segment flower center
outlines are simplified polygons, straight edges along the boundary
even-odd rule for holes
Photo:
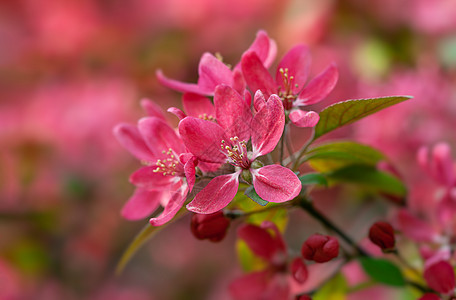
[[[293,102],[297,97],[297,95],[293,93],[293,87],[298,87],[297,83],[293,85],[294,76],[289,76],[288,72],[289,72],[288,68],[282,69],[284,68],[280,68],[279,71],[281,73],[282,79],[282,85],[279,89],[278,94],[281,99],[282,99],[284,108],[286,110],[290,110],[292,107]]]
[[[247,155],[247,150],[246,141],[240,141],[236,135],[235,137],[231,137],[228,143],[224,140],[221,141],[221,146],[222,152],[228,157],[228,162],[234,166],[239,167],[243,169],[250,169],[251,162]]]
[[[181,165],[179,161],[178,161],[174,152],[170,147],[167,151],[163,150],[162,153],[167,155],[166,156],[166,157],[162,159],[158,159],[156,163],[157,168],[152,171],[155,173],[162,173],[165,177],[166,175],[175,176],[182,176],[183,172],[182,166]]]
[[[216,118],[214,116],[206,114],[205,112],[204,114],[202,114],[198,115],[198,118],[205,120],[211,121],[215,122],[216,120]]]

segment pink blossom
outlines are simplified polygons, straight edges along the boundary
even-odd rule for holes
[[[242,65],[242,70],[247,84],[252,91],[260,90],[266,97],[277,93],[282,100],[285,110],[289,112],[289,116],[292,123],[299,127],[314,127],[318,122],[319,118],[318,114],[312,111],[303,111],[298,109],[299,107],[314,104],[319,102],[327,96],[333,89],[338,79],[338,72],[335,64],[331,64],[328,68],[318,75],[305,86],[307,80],[310,67],[310,58],[308,48],[302,44],[294,47],[283,57],[278,66],[276,73],[275,80],[269,73],[267,68],[255,52],[249,51],[244,54],[241,61]]]
[[[239,176],[244,172],[251,174],[254,188],[260,197],[267,201],[276,202],[282,202],[290,200],[297,196],[301,189],[300,181],[290,169],[277,165],[269,165],[259,168],[255,168],[255,159],[273,151],[282,134],[285,120],[281,101],[276,95],[272,95],[261,110],[252,118],[250,109],[238,93],[228,86],[222,84],[216,88],[214,100],[217,123],[188,116],[179,123],[179,131],[186,147],[200,161],[220,165],[228,163],[235,167],[234,173],[218,176],[211,180],[207,186],[197,194],[193,201],[186,205],[188,209],[197,213],[209,214],[224,208],[234,197],[237,192],[239,184]],[[252,152],[247,151],[247,143],[250,137],[252,141]]]
[[[164,85],[172,89],[182,92],[186,92],[210,96],[214,95],[214,92],[217,85],[224,84],[232,87],[242,94],[245,88],[245,83],[239,66],[238,65],[232,70],[220,60],[210,53],[207,52],[203,54],[199,63],[198,72],[199,78],[196,84],[185,83],[167,78],[160,69],[156,74],[159,81]],[[255,40],[247,51],[251,51],[257,54],[262,63],[269,66],[275,58],[276,52],[276,46],[274,41],[270,39],[265,31],[259,31]]]
[[[133,220],[144,218],[152,213],[160,205],[164,206],[164,210],[160,216],[151,219],[150,223],[155,226],[161,225],[172,219],[185,202],[188,191],[192,189],[194,183],[196,159],[192,156],[187,154],[182,141],[172,128],[162,120],[156,117],[148,117],[140,119],[137,127],[129,124],[121,124],[115,127],[114,134],[124,147],[146,165],[131,175],[130,180],[138,188],[122,210],[122,214],[125,218]]]
[[[263,270],[250,273],[236,279],[230,285],[230,292],[233,298],[241,300],[246,299],[252,300],[257,299],[288,299],[290,292],[287,271],[287,254],[286,246],[278,229],[272,222],[264,221],[260,227],[252,224],[245,224],[240,227],[238,231],[239,238],[245,241],[254,254],[264,259],[267,263],[267,267]],[[307,269],[304,263],[295,261],[292,265],[293,278],[298,278],[298,282],[304,282],[307,278]]]

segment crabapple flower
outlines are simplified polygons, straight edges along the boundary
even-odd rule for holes
[[[195,197],[187,206],[189,210],[197,213],[208,214],[216,212],[227,206],[237,193],[240,175],[244,172],[250,174],[255,189],[259,196],[267,201],[279,203],[290,200],[297,196],[301,189],[301,184],[298,178],[290,169],[277,165],[269,165],[259,168],[255,161],[257,157],[267,154],[274,150],[283,132],[285,120],[281,100],[275,95],[271,96],[264,107],[252,118],[250,109],[237,92],[228,86],[221,85],[216,88],[214,100],[217,123],[192,117],[186,117],[179,123],[179,131],[186,147],[199,161],[221,165],[229,162],[234,168],[234,173],[217,176],[202,190]],[[248,151],[247,142],[251,138],[253,151]]]
[[[283,57],[278,66],[275,79],[270,74],[265,66],[255,52],[249,51],[244,54],[241,60],[242,70],[246,83],[253,92],[259,90],[264,94],[266,98],[273,94],[278,94],[282,100],[285,111],[290,111],[289,116],[292,123],[299,127],[313,127],[319,122],[319,117],[317,113],[312,111],[301,111],[298,107],[314,104],[319,102],[327,96],[333,89],[338,79],[338,72],[334,63],[314,78],[305,86],[308,76],[310,64],[310,58],[308,48],[302,44],[294,47]]]
[[[277,299],[287,299],[290,295],[290,288],[287,271],[287,250],[281,234],[275,224],[268,221],[261,223],[261,227],[250,224],[245,224],[240,227],[238,231],[238,235],[240,239],[244,240],[253,253],[267,262],[267,267],[263,270],[247,274],[234,280],[230,285],[230,292],[234,299],[247,300],[264,299],[262,300]],[[307,278],[307,267],[299,258],[291,264],[292,277],[300,283],[304,282]]]
[[[217,85],[224,84],[231,86],[238,92],[243,93],[245,86],[245,82],[239,64],[232,70],[220,60],[213,55],[207,52],[202,55],[198,69],[199,78],[196,84],[185,83],[167,78],[160,69],[156,74],[159,82],[168,87],[175,90],[186,93],[186,92],[209,96],[213,96]],[[263,64],[270,66],[275,58],[277,49],[274,40],[270,39],[265,31],[259,31],[254,41],[247,51],[251,51],[255,53]]]
[[[193,214],[191,221],[191,230],[193,234],[196,238],[201,240],[208,239],[213,242],[218,242],[222,240],[225,236],[228,228],[230,224],[230,220],[222,214],[224,213],[220,211],[212,214]]]
[[[339,243],[337,239],[333,237],[329,236],[325,236],[320,234],[314,234],[307,239],[302,246],[301,252],[303,257],[308,260],[312,260],[318,263],[324,263],[329,261],[338,256],[339,252]]]
[[[131,175],[130,180],[137,188],[133,195],[123,208],[121,213],[126,219],[135,220],[143,218],[149,215],[161,205],[165,208],[159,216],[150,220],[151,225],[158,226],[170,221],[185,202],[187,194],[193,187],[195,179],[195,172],[196,158],[186,152],[182,141],[168,124],[156,117],[146,117],[139,120],[137,127],[129,124],[120,124],[114,128],[114,133],[121,144],[145,165]]]
[[[389,223],[380,221],[375,223],[370,227],[369,232],[369,238],[371,242],[378,246],[384,251],[394,249],[395,245],[395,236],[393,227]]]

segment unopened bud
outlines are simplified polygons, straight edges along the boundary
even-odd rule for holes
[[[440,261],[427,267],[424,272],[423,276],[430,288],[438,292],[443,294],[447,294],[454,290],[456,284],[454,271],[452,267],[448,262],[444,261]]]
[[[370,227],[369,234],[369,238],[371,242],[378,246],[384,251],[388,251],[394,249],[395,245],[395,236],[393,227],[389,223],[380,221],[375,223]]]
[[[304,243],[301,251],[304,258],[308,260],[312,260],[318,263],[322,263],[327,262],[334,258],[338,256],[339,252],[339,243],[337,239],[333,237],[319,234],[314,234],[307,239]]]
[[[213,242],[218,242],[222,240],[225,236],[230,223],[229,219],[225,217],[222,211],[211,214],[193,214],[191,221],[191,230],[193,234],[196,238],[201,240],[208,239]]]

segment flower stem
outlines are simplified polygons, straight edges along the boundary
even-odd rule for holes
[[[292,158],[295,159],[295,160],[292,166],[292,170],[296,171],[296,170],[299,166],[299,162],[301,157],[305,154],[308,148],[314,140],[315,132],[314,128],[312,131],[312,134],[307,141],[300,150],[292,154],[291,155]]]

